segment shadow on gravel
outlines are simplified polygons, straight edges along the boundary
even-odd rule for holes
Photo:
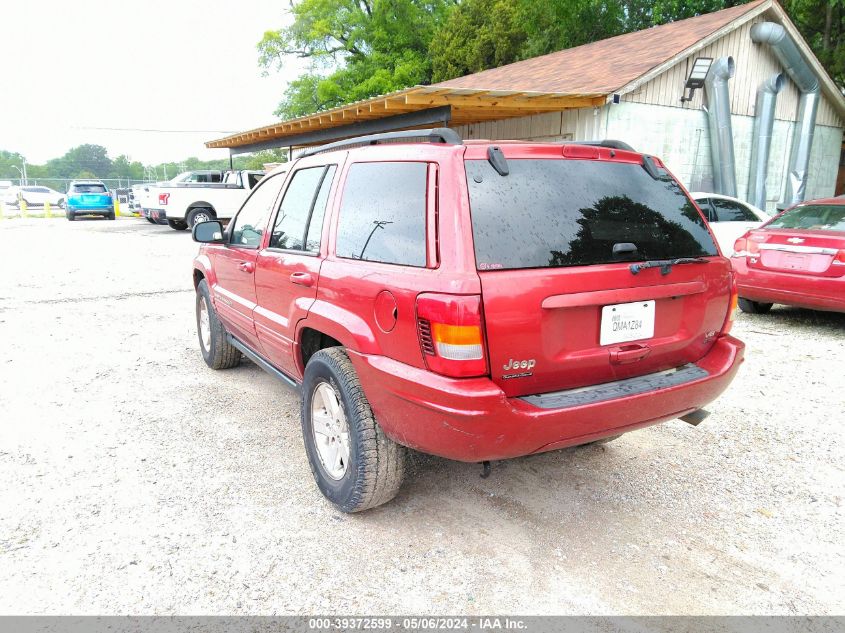
[[[585,445],[493,462],[489,478],[482,478],[482,464],[458,462],[413,451],[409,452],[405,481],[395,501],[385,507],[389,515],[397,508],[406,508],[453,498],[473,499],[494,507],[507,506],[511,513],[526,519],[540,516],[551,507],[560,507],[589,490],[595,504],[600,506],[606,501],[602,488],[609,489],[620,475],[637,479],[639,472],[626,467],[634,453],[621,442],[618,448],[609,448],[605,445]],[[369,512],[378,513],[380,507]]]
[[[775,305],[768,314],[760,315],[743,314],[743,318],[755,323],[763,325],[768,324],[772,326],[787,328],[820,327],[845,328],[845,313],[817,311],[787,306]],[[789,332],[786,328],[783,332]]]

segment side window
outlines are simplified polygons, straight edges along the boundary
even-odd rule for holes
[[[354,163],[350,168],[346,180],[337,232],[336,252],[338,257],[421,267],[426,266],[426,200],[428,164],[419,162]]]
[[[284,178],[280,174],[263,182],[251,194],[233,221],[232,230],[230,234],[230,244],[237,246],[242,246],[254,248],[260,245],[273,205],[284,182]]]
[[[715,208],[717,221],[728,222],[750,222],[759,221],[757,217],[748,209],[742,205],[736,202],[728,200],[713,198],[711,201]]]
[[[286,190],[282,203],[275,220],[269,246],[273,248],[297,250],[303,250],[303,242],[310,211],[325,169],[321,166],[298,170],[293,175],[291,181]]]
[[[322,232],[329,194],[336,169],[336,165],[331,165],[327,169],[313,207],[306,235],[306,245],[305,250],[311,252],[318,252],[320,247]]]

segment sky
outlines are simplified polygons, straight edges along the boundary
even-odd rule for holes
[[[0,149],[22,153],[30,163],[40,164],[62,155],[73,146],[88,143],[104,145],[112,158],[124,154],[146,165],[196,156],[203,159],[228,157],[226,149],[208,150],[203,142],[233,133],[275,122],[274,112],[287,82],[304,70],[301,60],[292,59],[282,72],[261,77],[256,46],[265,31],[277,29],[290,21],[287,0],[243,0],[237,3],[223,0],[146,0],[142,2],[91,0],[7,0],[0,11]],[[97,128],[189,131],[177,133],[103,130]]]

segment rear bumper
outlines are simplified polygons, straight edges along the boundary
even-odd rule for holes
[[[109,213],[114,210],[114,206],[82,206],[75,205],[71,206],[67,206],[67,210],[80,214],[84,214],[91,213],[89,214],[102,213]]]
[[[695,365],[705,371],[707,376],[683,384],[600,402],[563,408],[539,408],[520,398],[508,398],[490,379],[451,379],[380,356],[349,353],[377,419],[387,435],[396,441],[413,449],[460,461],[474,462],[515,457],[584,443],[679,417],[704,406],[723,392],[733,379],[743,359],[744,343],[727,335],[718,339],[709,353]]]
[[[831,297],[808,294],[742,284],[738,284],[739,296],[756,302],[782,304],[816,310],[828,311],[845,312],[845,297]]]
[[[744,260],[740,258],[733,258],[732,263],[737,275],[739,297],[762,303],[776,303],[818,310],[845,312],[845,276],[835,277],[820,277],[777,271],[762,271],[748,268]]]

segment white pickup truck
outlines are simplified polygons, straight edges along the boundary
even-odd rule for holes
[[[150,187],[148,201],[153,215],[166,217],[168,226],[176,230],[184,230],[200,222],[217,219],[228,220],[232,218],[251,191],[264,175],[263,171],[242,170],[244,171],[229,171],[224,174],[223,181],[218,183],[176,183]]]

